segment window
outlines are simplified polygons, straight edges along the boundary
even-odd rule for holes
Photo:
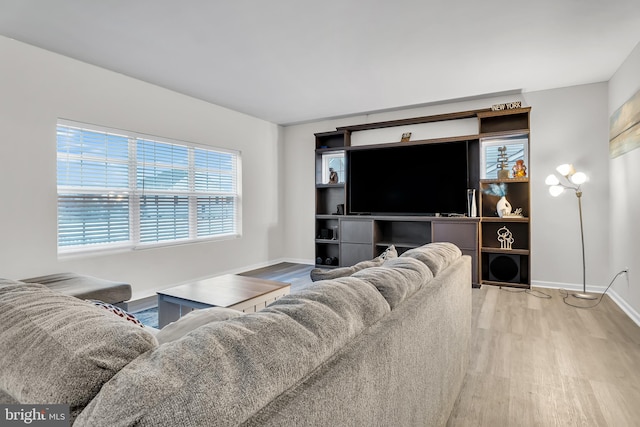
[[[233,151],[207,148],[138,134],[59,120],[57,128],[58,241],[58,252],[62,253],[111,248],[129,248],[232,236],[239,235],[239,207],[240,199],[238,187],[239,153]]]

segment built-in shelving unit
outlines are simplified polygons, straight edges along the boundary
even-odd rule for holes
[[[500,144],[502,139],[508,144],[513,144],[514,138],[522,146],[526,159],[529,149],[529,108],[495,111],[484,109],[341,127],[334,131],[316,133],[316,217],[316,262],[319,267],[347,266],[378,255],[393,244],[400,253],[427,243],[439,241],[451,241],[473,259],[473,284],[530,287],[530,192],[528,176],[496,179],[483,176],[480,165],[484,147],[483,141],[492,141],[487,146]],[[343,175],[339,183],[329,183],[326,178],[327,160],[339,161],[341,155],[347,160],[347,151],[368,148],[364,146],[351,147],[351,133],[397,126],[402,126],[471,118],[478,118],[478,134],[398,143],[376,144],[376,147],[393,147],[397,145],[441,143],[469,140],[472,175],[478,177],[473,184],[478,200],[478,217],[405,216],[399,215],[348,215],[348,186],[346,182],[348,165],[344,164]],[[494,183],[506,187],[507,197],[514,209],[519,208],[520,216],[500,217],[495,209],[499,197],[483,192]],[[514,240],[510,249],[501,248],[497,232],[506,227]],[[489,158],[483,160],[484,165],[498,160]]]

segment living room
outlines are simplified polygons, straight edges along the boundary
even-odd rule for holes
[[[532,216],[531,231],[531,285],[537,288],[582,289],[582,260],[576,201],[571,195],[552,198],[543,179],[562,163],[571,163],[590,177],[584,186],[583,204],[587,290],[602,293],[618,271],[629,268],[626,278],[617,280],[607,293],[632,320],[640,326],[640,282],[635,261],[640,258],[639,227],[636,219],[640,212],[638,197],[640,150],[633,150],[613,159],[609,154],[609,117],[640,89],[640,45],[636,39],[608,76],[583,84],[563,84],[559,77],[557,87],[535,90],[500,86],[485,94],[472,90],[440,102],[410,103],[403,107],[391,104],[372,112],[367,110],[330,114],[315,119],[281,123],[259,118],[224,107],[40,48],[4,35],[0,39],[2,66],[0,127],[5,141],[0,146],[0,158],[4,159],[0,174],[4,196],[4,207],[0,212],[3,245],[0,250],[0,277],[17,279],[67,271],[132,283],[134,301],[156,296],[154,292],[189,280],[258,268],[284,261],[314,264],[314,134],[343,126],[483,108],[499,103],[517,101],[531,108],[531,133],[530,166]],[[59,118],[236,150],[242,154],[241,236],[237,238],[176,246],[59,257],[57,244],[56,125]],[[391,179],[383,170],[380,179]],[[551,70],[561,76],[564,70]]]
[[[3,158],[12,160],[2,167],[6,209],[2,211],[3,241],[1,252],[3,276],[14,278],[31,277],[63,271],[72,271],[132,283],[134,300],[154,295],[155,291],[190,279],[260,267],[282,259],[311,263],[314,258],[314,192],[314,133],[332,130],[339,126],[484,108],[500,102],[521,101],[523,106],[531,106],[531,200],[535,219],[532,223],[532,285],[577,289],[582,285],[580,241],[575,202],[571,197],[551,198],[543,179],[561,163],[572,163],[590,177],[583,195],[587,285],[590,290],[603,290],[617,271],[630,266],[629,284],[614,284],[609,293],[636,322],[640,324],[640,294],[632,267],[640,249],[632,236],[636,236],[636,150],[611,160],[608,153],[609,116],[634,94],[639,83],[636,74],[639,51],[637,45],[607,81],[531,92],[511,93],[483,98],[283,126],[240,113],[3,37],[1,41],[5,60],[3,133],[8,143],[2,144]],[[234,149],[242,152],[242,238],[223,241],[90,256],[57,257],[55,125],[59,118]]]

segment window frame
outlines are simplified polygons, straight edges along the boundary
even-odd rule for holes
[[[58,257],[89,255],[104,252],[139,250],[162,247],[234,239],[242,236],[242,194],[241,170],[242,159],[240,151],[183,141],[137,132],[111,128],[64,119],[58,119],[56,125],[56,180],[57,194],[56,229]],[[128,169],[128,188],[97,188],[78,186],[60,185],[60,155],[58,141],[59,127],[73,128],[83,131],[120,136],[128,139],[128,156],[126,161]],[[126,197],[128,201],[129,220],[129,239],[125,241],[100,243],[85,243],[78,245],[60,245],[60,214],[61,198],[74,194],[94,194],[103,197]],[[138,185],[143,164],[137,156],[140,141],[161,144],[166,144],[185,148],[188,154],[188,186],[186,190],[147,189]],[[141,241],[142,198],[149,197],[186,197],[188,208],[188,237],[184,238],[146,241]],[[233,188],[230,192],[209,190],[202,191],[196,190],[196,172],[206,170],[196,165],[195,154],[197,150],[231,156],[230,182]],[[199,203],[202,198],[216,198],[221,197],[232,200],[233,210],[231,214],[231,231],[218,234],[199,236]],[[230,224],[223,224],[222,229],[226,228]]]

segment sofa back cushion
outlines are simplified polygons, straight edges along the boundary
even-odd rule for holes
[[[433,278],[431,270],[423,263],[415,259],[407,257],[387,259],[380,267],[373,267],[361,270],[353,274],[352,277],[361,279],[370,283],[375,286],[388,303],[392,310],[399,304],[414,293],[418,289]]]
[[[403,253],[400,257],[409,257],[414,258],[424,263],[432,272],[435,277],[453,262],[462,256],[462,253],[456,245],[448,242],[434,242],[417,248],[411,249]]]
[[[190,426],[219,425],[239,425],[274,398],[301,381],[356,336],[389,312],[389,306],[373,286],[356,278],[343,278],[335,280],[316,282],[301,292],[282,297],[261,311],[222,321],[209,323],[190,332],[178,340],[166,343],[134,360],[105,385],[100,392],[77,419],[77,425],[95,427],[117,425],[171,425]]]
[[[141,354],[158,346],[153,335],[136,325],[82,300],[55,292],[40,284],[32,284],[0,279],[0,366],[0,388],[15,401],[21,403],[70,404],[70,416],[72,420],[98,392],[102,386],[117,372]]]

